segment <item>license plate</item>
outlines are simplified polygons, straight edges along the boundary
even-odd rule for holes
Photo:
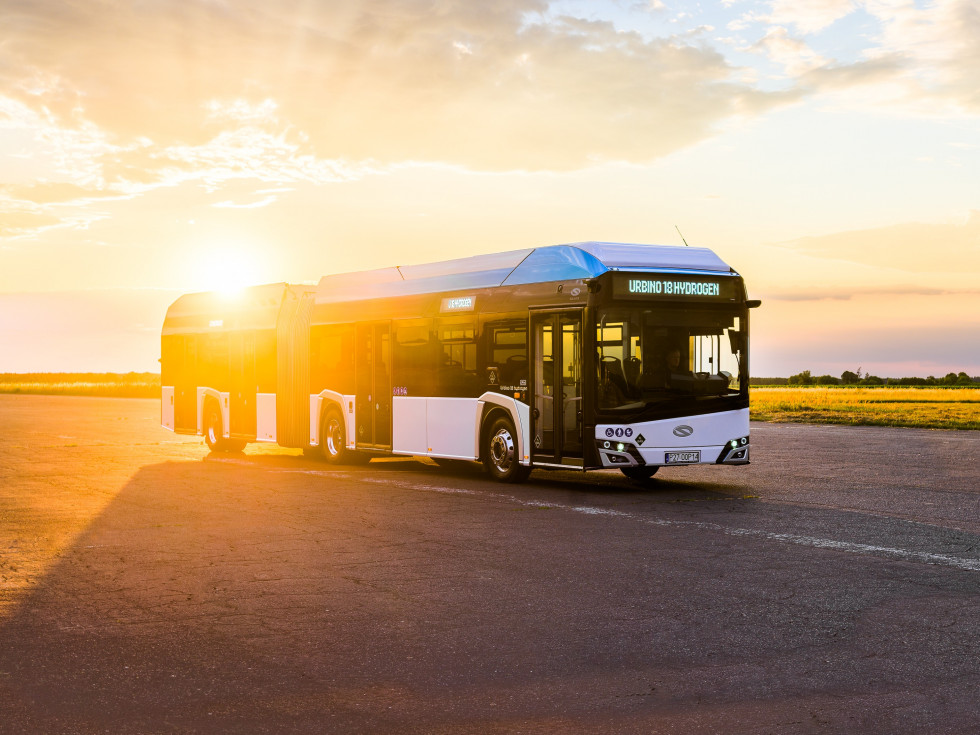
[[[700,462],[700,451],[686,451],[682,452],[669,452],[665,453],[665,464],[696,463]]]

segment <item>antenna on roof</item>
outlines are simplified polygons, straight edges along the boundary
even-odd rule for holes
[[[679,228],[675,223],[675,228],[678,232],[678,233],[681,237],[682,241],[683,241],[685,246],[689,246],[679,229]]]

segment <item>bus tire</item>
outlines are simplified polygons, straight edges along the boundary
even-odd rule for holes
[[[337,465],[350,464],[362,464],[367,462],[370,458],[362,453],[353,451],[346,448],[346,431],[342,416],[339,410],[335,408],[329,408],[324,412],[320,430],[320,448],[323,459],[328,463]]]
[[[499,416],[490,422],[489,430],[485,433],[481,452],[485,469],[493,480],[506,483],[518,483],[524,481],[530,473],[530,468],[520,464],[517,437],[513,422],[508,417]]]
[[[643,482],[652,478],[658,470],[660,466],[639,466],[635,467],[624,467],[620,468],[621,472],[629,479],[638,482]]]
[[[216,400],[210,398],[205,401],[204,410],[204,433],[205,441],[210,451],[215,452],[230,452],[241,451],[246,443],[241,441],[223,438],[223,423],[220,408]]]

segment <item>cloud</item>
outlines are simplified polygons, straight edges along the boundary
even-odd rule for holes
[[[950,0],[919,7],[911,0],[866,0],[865,9],[877,18],[882,27],[878,53],[902,54],[911,61],[905,80],[913,96],[933,103],[942,100],[973,112],[980,111],[980,46],[976,43],[980,35],[980,8],[974,0]]]
[[[0,208],[0,237],[5,239],[19,236],[29,232],[34,232],[56,226],[61,222],[60,218],[41,212],[23,211],[4,211]]]
[[[769,20],[774,24],[793,25],[801,32],[805,34],[813,33],[824,29],[855,10],[855,4],[850,0],[772,0],[771,5],[771,12]]]
[[[796,77],[827,64],[827,60],[812,49],[801,39],[790,36],[786,28],[780,26],[776,26],[769,29],[764,37],[748,50],[764,53],[774,62],[782,67],[789,76]]]
[[[980,275],[980,211],[973,211],[964,224],[938,224],[910,223],[881,228],[839,233],[825,236],[803,238],[783,243],[784,247],[812,256],[923,274],[955,274],[961,278],[974,278]]]
[[[211,206],[218,208],[247,209],[252,209],[264,207],[277,201],[277,197],[271,195],[257,201],[246,203],[238,203],[228,200],[215,203]]]
[[[7,41],[0,50],[0,90],[28,109],[47,112],[63,129],[90,136],[89,124],[123,147],[140,138],[152,140],[154,146],[190,158],[194,149],[222,147],[238,130],[261,130],[272,141],[305,137],[302,154],[318,161],[440,161],[481,169],[572,169],[607,160],[650,160],[701,140],[731,115],[755,114],[785,100],[734,81],[732,67],[713,49],[674,37],[645,41],[639,34],[619,32],[609,23],[562,17],[545,23],[531,21],[548,8],[541,0],[512,0],[489,3],[376,0],[363,3],[246,2],[122,3],[84,4],[51,0],[17,6],[5,21]]]
[[[803,289],[796,291],[763,292],[759,297],[764,300],[795,302],[832,301],[847,301],[857,298],[867,298],[922,296],[926,297],[945,296],[980,295],[980,289],[947,289],[919,286],[910,284],[891,287],[830,287],[822,289]]]
[[[890,54],[864,61],[848,64],[839,64],[828,62],[804,71],[799,80],[800,85],[813,91],[826,91],[893,81],[907,65],[903,56],[899,54]]]

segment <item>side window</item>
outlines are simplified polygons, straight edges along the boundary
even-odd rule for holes
[[[198,366],[199,385],[211,387],[220,390],[227,390],[230,377],[229,372],[229,349],[228,334],[224,332],[213,332],[205,334],[200,337],[200,350]]]
[[[311,328],[310,335],[310,389],[313,394],[326,389],[332,390],[349,395],[354,393],[354,325],[319,325]]]
[[[436,339],[441,352],[437,375],[437,395],[464,397],[474,397],[482,393],[483,378],[477,374],[477,356],[476,323],[473,318],[457,319],[457,318],[437,320]]]
[[[439,344],[431,339],[431,320],[406,320],[393,322],[394,339],[393,350],[393,376],[392,387],[395,395],[420,396],[429,396],[434,394],[436,374],[441,364],[441,350]]]
[[[487,324],[488,364],[498,368],[500,390],[506,392],[527,390],[528,373],[527,344],[527,322],[523,320]]]

